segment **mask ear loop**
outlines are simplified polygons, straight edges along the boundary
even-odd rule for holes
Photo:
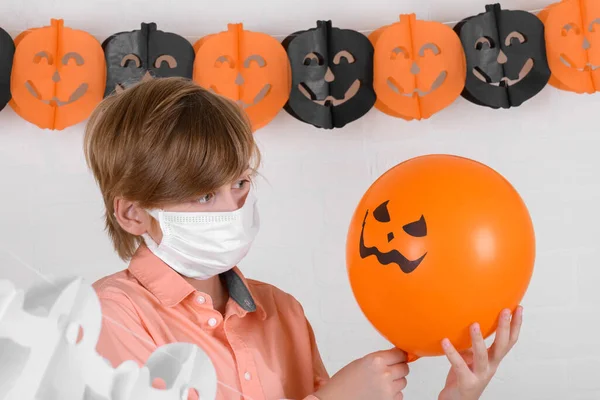
[[[144,233],[140,236],[143,238],[146,245],[149,249],[158,249],[159,245],[152,239],[148,233]]]
[[[163,210],[157,209],[145,209],[146,212],[158,222],[160,222],[160,212]]]
[[[141,235],[147,247],[152,250],[158,249],[161,246],[155,242],[149,234],[150,233],[146,232]],[[153,218],[162,230],[160,219],[160,212],[163,210],[157,209],[144,209],[149,215],[149,216]],[[163,234],[164,236],[164,231]]]

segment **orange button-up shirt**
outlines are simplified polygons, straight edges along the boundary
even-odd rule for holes
[[[246,278],[235,268],[221,275],[228,288],[230,297],[224,315],[214,309],[211,296],[198,291],[177,273],[142,245],[137,251],[127,269],[101,279],[93,284],[100,301],[104,318],[97,348],[98,353],[109,360],[115,368],[125,360],[136,360],[141,367],[156,347],[175,342],[195,343],[207,353],[216,369],[219,380],[217,400],[234,400],[317,399],[312,395],[329,377],[318,351],[312,329],[304,314],[302,306],[290,295],[270,285]]]

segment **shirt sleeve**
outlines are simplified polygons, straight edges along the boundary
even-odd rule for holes
[[[130,360],[136,361],[140,367],[144,365],[146,361],[152,353],[158,347],[146,329],[140,317],[136,311],[131,301],[125,294],[110,292],[104,292],[100,298],[101,308],[103,318],[101,331],[96,350],[100,355],[108,360],[115,368],[125,361]]]
[[[300,322],[298,326],[301,330],[301,324],[305,323],[306,329],[305,331],[308,337],[308,343],[310,347],[310,355],[312,367],[312,378],[313,382],[311,394],[305,396],[300,400],[319,400],[314,394],[324,385],[328,382],[330,378],[319,351],[314,331],[311,324],[305,314],[303,306],[290,294],[285,294],[288,296],[286,300],[290,303],[292,312]]]

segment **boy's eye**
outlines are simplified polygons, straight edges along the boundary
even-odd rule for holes
[[[243,188],[248,182],[249,184],[249,180],[245,179],[239,181],[234,184],[234,188],[239,189]]]
[[[213,193],[209,193],[202,196],[198,199],[198,203],[205,204],[203,203],[208,203],[214,196],[214,194]]]

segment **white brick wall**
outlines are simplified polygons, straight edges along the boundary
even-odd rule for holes
[[[344,262],[344,243],[348,222],[359,199],[372,182],[387,169],[408,158],[427,153],[451,153],[474,158],[498,170],[514,184],[530,208],[537,235],[538,257],[532,282],[525,300],[525,319],[520,342],[503,365],[483,399],[600,400],[600,349],[597,345],[600,327],[600,172],[599,96],[579,96],[549,88],[517,110],[495,111],[475,106],[459,98],[451,107],[427,121],[407,123],[374,111],[346,128],[335,131],[316,130],[282,112],[273,123],[256,134],[265,158],[262,173],[269,183],[261,182],[259,190],[263,227],[256,244],[242,266],[247,275],[273,283],[299,298],[316,332],[322,354],[331,373],[365,353],[390,347],[363,318],[349,289]],[[84,161],[81,149],[82,125],[60,132],[41,131],[17,117],[10,108],[0,114],[0,278],[8,278],[25,287],[40,278],[7,254],[6,249],[44,275],[78,274],[91,281],[125,267],[113,253],[103,229],[101,199]],[[228,22],[244,21],[246,27],[278,35],[313,26],[317,18],[331,17],[336,25],[357,29],[368,29],[392,22],[398,13],[416,11],[419,16],[452,21],[483,10],[484,1],[398,1],[377,0],[354,2],[307,0],[291,4],[277,0],[231,1],[228,8],[209,9],[199,1],[81,1],[3,0],[0,4],[0,25],[13,33],[48,22],[50,17],[64,17],[67,25],[92,31],[100,40],[114,32],[138,28],[140,22],[157,21],[160,27],[196,37],[224,29]],[[413,364],[406,395],[407,400],[435,399],[448,372],[445,359],[423,359]],[[504,6],[532,9],[548,4],[549,0],[505,0]]]

